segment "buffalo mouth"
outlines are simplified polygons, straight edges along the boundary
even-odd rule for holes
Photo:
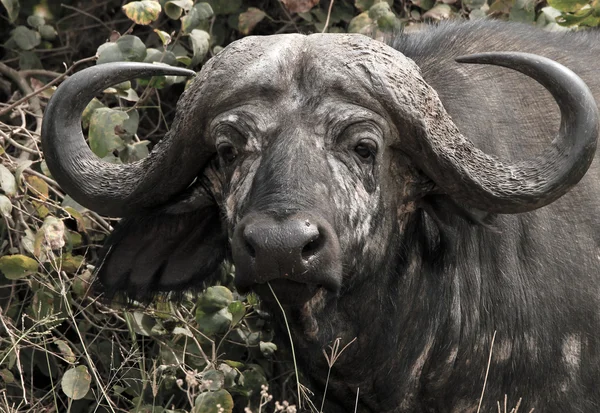
[[[322,285],[314,284],[307,284],[295,281],[283,279],[277,279],[261,284],[256,284],[252,289],[264,302],[270,306],[280,304],[285,307],[299,307],[313,298],[320,289],[324,289]]]
[[[273,292],[282,305],[291,306],[302,305],[311,299],[321,289],[336,294],[341,289],[342,273],[340,246],[336,232],[326,219],[314,213],[301,212],[282,218],[277,218],[264,213],[249,213],[237,226],[234,231],[231,244],[233,261],[236,267],[235,282],[239,292],[255,291],[265,301],[276,302]]]

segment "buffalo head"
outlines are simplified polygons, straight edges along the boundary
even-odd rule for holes
[[[236,266],[236,285],[242,292],[254,289],[268,302],[272,288],[283,304],[317,311],[348,291],[376,282],[371,278],[393,265],[390,258],[401,248],[404,230],[415,210],[443,207],[499,213],[525,212],[544,206],[566,193],[585,173],[595,152],[598,116],[593,96],[579,78],[563,66],[542,57],[517,53],[494,53],[461,57],[458,62],[502,65],[522,72],[544,85],[558,102],[562,117],[559,134],[540,156],[513,164],[485,154],[464,137],[445,110],[436,93],[423,79],[416,64],[398,51],[361,35],[287,35],[248,37],[233,43],[208,62],[180,100],[172,129],[145,160],[125,165],[107,164],[94,157],[85,143],[80,128],[79,114],[93,95],[111,84],[142,75],[166,74],[189,75],[189,71],[164,66],[129,63],[99,65],[74,75],[59,88],[48,107],[43,127],[43,143],[49,169],[60,184],[81,204],[107,215],[127,217],[109,240],[106,255],[98,274],[107,291],[124,291],[136,298],[158,291],[180,290],[204,283],[224,259],[231,258]]]

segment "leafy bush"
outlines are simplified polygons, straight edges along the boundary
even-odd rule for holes
[[[278,411],[292,413],[297,401],[294,369],[285,352],[278,352],[266,313],[262,313],[254,296],[240,296],[233,290],[231,268],[223,268],[220,285],[211,287],[198,296],[187,294],[175,305],[162,296],[149,305],[106,305],[90,289],[98,249],[115,222],[83,208],[62,191],[46,169],[38,144],[43,110],[56,85],[72,72],[94,64],[117,61],[142,61],[199,69],[203,63],[230,42],[244,35],[292,32],[359,32],[380,36],[407,25],[417,29],[423,22],[452,18],[482,18],[486,16],[538,24],[552,30],[600,25],[600,1],[587,3],[576,0],[549,0],[549,4],[528,0],[417,0],[402,2],[375,0],[337,0],[332,2],[313,0],[212,0],[202,3],[190,0],[94,1],[62,3],[39,0],[3,0],[1,33],[4,43],[0,53],[0,103],[0,126],[0,284],[0,412],[71,411],[185,412]],[[88,105],[81,119],[93,152],[108,162],[130,162],[146,157],[153,145],[166,133],[178,98],[188,79],[167,76],[126,82],[110,88]]]

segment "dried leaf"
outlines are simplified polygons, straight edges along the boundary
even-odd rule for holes
[[[25,179],[30,186],[29,191],[35,196],[44,200],[48,199],[49,192],[49,188],[47,183],[42,179],[37,176],[33,175],[28,175]]]
[[[560,11],[573,13],[579,11],[583,7],[590,3],[588,0],[548,0],[548,5]]]
[[[238,29],[242,34],[247,35],[251,32],[258,23],[263,20],[266,15],[264,11],[254,7],[250,7],[246,12],[240,14],[238,20]]]
[[[70,398],[74,400],[82,399],[89,392],[91,381],[91,376],[86,366],[80,366],[67,370],[61,379],[61,386],[64,393]]]
[[[147,25],[158,19],[161,11],[161,5],[156,0],[144,0],[140,1],[134,1],[127,4],[122,7],[128,18],[138,24],[143,25]]]
[[[294,13],[301,13],[310,11],[311,9],[319,3],[319,0],[281,0],[284,5],[289,12]]]
[[[38,262],[32,258],[18,254],[16,255],[11,255],[0,257],[0,271],[4,274],[7,279],[14,280],[20,279],[36,272],[38,268]]]
[[[17,189],[15,176],[11,173],[9,169],[4,166],[5,165],[0,164],[0,189],[2,189],[6,195],[11,196],[16,194]]]
[[[436,20],[437,21],[447,19],[451,16],[452,12],[451,7],[446,4],[437,4],[430,10],[423,14],[423,18],[428,19]]]
[[[0,214],[4,215],[4,216],[8,217],[11,215],[12,211],[12,204],[9,198],[4,195],[0,195]]]
[[[55,339],[54,343],[58,346],[59,350],[64,358],[70,363],[74,363],[76,359],[75,355],[69,345],[64,340],[56,339]]]

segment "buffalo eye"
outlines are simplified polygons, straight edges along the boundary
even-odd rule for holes
[[[222,142],[217,146],[217,150],[218,154],[224,165],[228,165],[232,163],[236,159],[237,155],[237,151],[231,143],[227,142]]]
[[[370,140],[364,139],[359,141],[355,147],[354,146],[354,151],[361,159],[365,160],[369,160],[373,158],[376,153],[377,148],[375,143]]]

